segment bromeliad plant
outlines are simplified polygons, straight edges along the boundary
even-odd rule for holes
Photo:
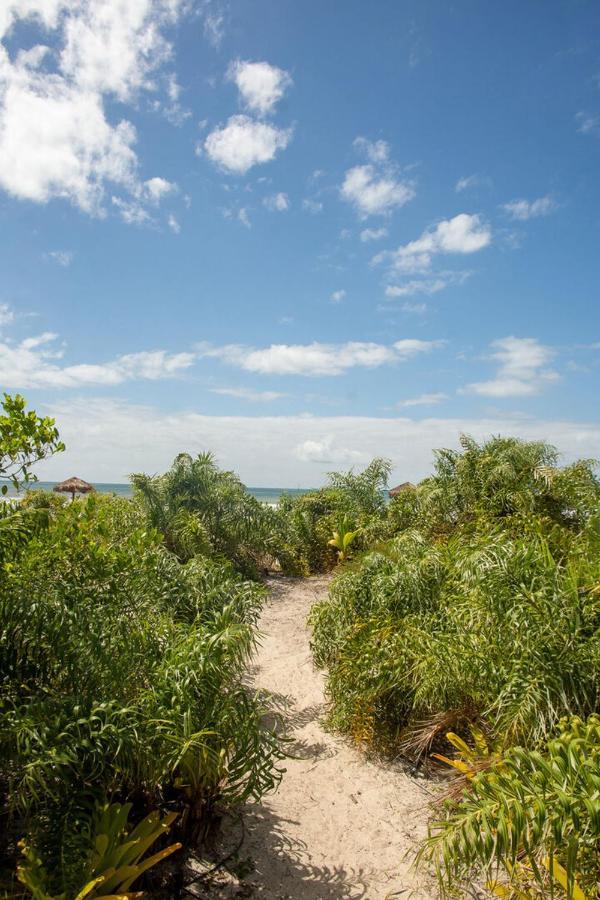
[[[361,532],[361,528],[355,529],[352,528],[346,515],[339,523],[337,528],[333,533],[333,537],[328,541],[328,545],[337,551],[337,557],[339,562],[343,562],[348,558],[351,546]]]
[[[156,841],[167,833],[177,817],[177,813],[170,813],[161,819],[160,814],[154,810],[134,828],[129,831],[127,822],[131,809],[131,804],[113,804],[98,805],[92,823],[89,848],[83,851],[79,864],[74,868],[72,881],[64,892],[57,896],[50,893],[52,878],[43,862],[26,842],[21,842],[23,860],[18,868],[18,879],[27,888],[34,900],[107,900],[118,897],[142,898],[144,891],[131,892],[131,887],[144,873],[182,847],[181,843],[175,843],[147,857],[145,855]]]
[[[419,852],[418,862],[433,862],[443,890],[462,883],[479,872],[495,894],[506,897],[554,896],[560,887],[570,900],[594,898],[600,874],[600,718],[594,714],[584,721],[576,717],[563,719],[556,734],[540,751],[514,747],[494,764],[473,775],[461,798],[445,801],[445,816],[432,824],[429,837]]]

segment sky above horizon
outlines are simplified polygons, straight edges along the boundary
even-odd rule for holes
[[[417,480],[430,472],[434,447],[456,446],[461,430],[480,438],[500,433],[551,441],[568,459],[600,456],[600,419],[597,400],[600,365],[600,321],[597,298],[600,270],[600,4],[578,0],[492,4],[432,0],[317,2],[307,0],[2,0],[0,18],[0,388],[24,394],[35,410],[55,416],[68,451],[37,467],[39,478],[81,477],[99,481],[125,481],[131,471],[163,472],[177,452],[210,450],[249,484],[296,487],[320,484],[330,469],[365,466],[375,454],[393,459],[395,480]]]

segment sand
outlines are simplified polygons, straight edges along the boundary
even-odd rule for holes
[[[280,728],[290,740],[289,751],[295,757],[284,761],[285,772],[278,791],[243,809],[242,818],[225,825],[225,842],[238,834],[241,845],[211,886],[192,890],[197,897],[260,897],[266,900],[353,900],[357,898],[380,900],[412,896],[421,900],[438,896],[433,883],[410,870],[415,845],[426,830],[429,796],[427,782],[408,774],[400,765],[372,762],[343,739],[324,731],[320,721],[324,713],[324,675],[313,667],[306,618],[313,603],[327,595],[328,579],[317,577],[306,579],[276,578],[269,580],[270,596],[261,618],[262,641],[250,676],[280,718]]]

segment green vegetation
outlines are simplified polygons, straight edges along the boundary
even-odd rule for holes
[[[564,868],[568,894],[573,897],[575,872],[587,887],[600,875],[594,843],[600,839],[600,757],[592,748],[596,737],[600,690],[600,486],[589,460],[558,469],[555,451],[543,444],[496,438],[481,446],[463,437],[462,452],[438,451],[434,475],[393,500],[384,514],[364,527],[363,538],[372,536],[372,547],[335,577],[328,600],[312,609],[315,661],[327,669],[331,726],[352,736],[358,743],[391,753],[407,752],[422,756],[441,742],[449,727],[467,741],[477,727],[501,753],[481,754],[480,767],[446,803],[446,818],[436,826],[421,858],[433,858],[447,888],[477,869],[501,864],[513,880],[556,886]],[[577,777],[569,778],[560,761],[566,753]],[[526,878],[521,857],[529,860]],[[530,812],[522,819],[519,803]],[[511,822],[508,838],[505,834],[505,820]]]
[[[281,753],[275,735],[263,726],[262,710],[243,682],[256,639],[256,624],[265,589],[240,575],[226,556],[241,568],[248,568],[258,543],[244,544],[242,524],[203,517],[207,538],[200,554],[192,554],[171,520],[164,518],[165,537],[156,529],[146,501],[93,496],[67,504],[36,493],[18,511],[7,504],[0,529],[0,865],[5,892],[17,897],[16,867],[19,840],[24,840],[24,857],[19,870],[20,881],[37,897],[73,898],[125,891],[133,876],[147,867],[141,853],[130,853],[126,816],[119,814],[109,830],[114,852],[103,863],[94,856],[107,850],[107,804],[132,804],[132,826],[154,810],[178,811],[174,835],[189,846],[201,838],[216,804],[236,804],[260,796],[276,784]],[[211,499],[225,507],[231,498],[246,502],[234,477],[218,473],[209,458],[190,466],[198,483],[189,485],[188,508],[207,510],[198,469],[205,471]],[[124,844],[129,868],[121,881],[107,873]],[[178,476],[188,463],[180,458]]]
[[[305,575],[330,571],[339,560],[337,551],[342,550],[345,559],[350,545],[338,546],[346,533],[357,532],[350,540],[353,553],[366,549],[378,535],[371,532],[378,528],[386,511],[385,493],[391,466],[387,460],[376,459],[362,472],[330,473],[328,485],[320,490],[310,491],[298,497],[283,496],[273,516],[273,530],[277,536],[274,543],[276,556],[284,572],[291,575]]]
[[[435,867],[443,891],[458,892],[475,877],[501,898],[561,897],[590,900],[600,875],[600,485],[590,460],[559,468],[555,451],[547,445],[497,437],[481,445],[463,436],[461,451],[437,451],[434,475],[387,502],[388,462],[376,458],[363,472],[331,473],[327,486],[268,508],[251,497],[235,474],[220,470],[210,454],[178,456],[164,476],[133,475],[133,500],[95,496],[69,503],[54,495],[29,491],[20,505],[4,502],[0,513],[0,889],[10,897],[65,900],[141,894],[157,864],[180,847],[203,840],[215,807],[259,798],[278,783],[281,749],[245,679],[265,591],[258,578],[268,568],[299,576],[336,570],[329,597],[311,611],[314,659],[326,670],[330,725],[372,752],[408,755],[453,774],[419,855],[419,864]],[[31,464],[63,449],[54,422],[27,411],[23,399],[5,397],[0,425],[0,476],[15,482],[32,479]]]

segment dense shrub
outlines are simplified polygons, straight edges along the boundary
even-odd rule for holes
[[[195,457],[185,454],[178,455],[169,471],[160,477],[137,474],[131,476],[137,499],[145,510],[151,524],[162,533],[167,547],[173,551],[182,562],[199,555],[225,558],[244,574],[256,576],[271,556],[277,554],[277,535],[272,528],[272,518],[269,509],[251,496],[235,473],[219,469],[211,453],[203,453]]]
[[[556,458],[550,447],[496,438],[481,447],[463,438],[464,453],[439,452],[435,474],[388,509],[383,525],[401,524],[399,534],[343,571],[332,585],[329,599],[313,608],[313,650],[318,664],[327,667],[332,724],[360,739],[398,746],[408,728],[427,718],[466,710],[485,719],[507,742],[524,741],[530,745],[548,734],[562,715],[575,713],[584,716],[598,709],[600,642],[600,595],[595,586],[600,582],[600,488],[589,463],[583,462],[562,470],[549,466]]]
[[[377,528],[385,516],[386,504],[386,489],[391,466],[388,461],[375,458],[363,472],[329,473],[329,484],[321,489],[308,492],[298,497],[283,496],[273,517],[273,528],[286,552],[279,554],[282,567],[287,574],[305,574],[325,572],[334,568],[338,559],[335,549],[329,543],[334,533],[342,528],[349,530],[358,530],[358,534],[351,547],[354,553],[364,550],[379,539]]]
[[[278,754],[275,738],[261,726],[261,711],[242,681],[255,640],[255,627],[264,589],[241,579],[227,563],[197,557],[182,566],[131,501],[91,497],[55,511],[47,527],[37,533],[5,563],[0,583],[0,756],[5,854],[11,851],[10,835],[25,836],[52,875],[52,893],[71,895],[80,878],[81,859],[97,803],[114,796],[132,800],[140,813],[165,804],[180,810],[179,831],[188,840],[198,834],[213,803],[222,796],[232,803],[258,796],[275,784],[274,764]]]
[[[600,856],[597,849],[600,836],[600,717],[591,715],[587,722],[575,717],[562,720],[555,736],[538,751],[516,747],[474,776],[459,799],[451,798],[444,803],[443,812],[430,827],[430,836],[421,849],[419,859],[433,862],[443,889],[467,883],[475,876],[485,879],[494,892],[507,897],[555,896],[561,888],[571,897],[594,897],[600,880]]]

